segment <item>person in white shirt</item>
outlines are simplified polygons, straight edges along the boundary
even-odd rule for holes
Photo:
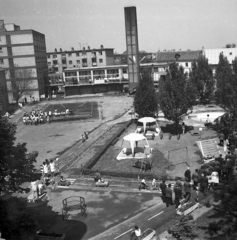
[[[141,240],[141,234],[142,236],[141,229],[136,225],[133,232],[132,233],[130,240],[131,239]]]
[[[48,168],[48,166],[46,162],[44,162],[43,165],[44,178],[45,177],[49,176],[48,175],[48,171],[49,173]]]
[[[31,183],[31,187],[33,192],[33,198],[38,198],[38,194],[37,189],[38,191],[37,183],[37,179],[36,181],[32,181]]]
[[[51,158],[50,162],[49,166],[50,165],[51,176],[53,179],[55,172],[56,168],[55,170],[55,164],[53,160]]]

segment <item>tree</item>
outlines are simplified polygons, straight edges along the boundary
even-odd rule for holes
[[[27,154],[26,143],[14,145],[15,141],[16,125],[10,122],[0,114],[0,174],[0,192],[4,191],[5,192],[9,191],[13,192],[27,190],[22,188],[21,185],[26,182],[31,182],[29,181],[35,180],[35,176],[34,169],[35,171],[34,164],[37,154]]]
[[[214,82],[215,84],[213,77],[212,70],[208,63],[208,59],[204,56],[201,55],[198,59],[198,60],[193,62],[192,65],[192,69],[190,73],[190,79],[196,87],[200,98],[201,103],[203,103],[205,99],[210,99],[213,93],[214,89]]]
[[[237,93],[237,85],[236,76],[233,72],[227,58],[226,59],[222,53],[221,53],[219,57],[219,61],[216,72],[217,89],[215,93],[217,101],[217,103],[222,105],[228,112],[236,112],[237,114],[237,97],[236,99]],[[235,73],[236,70],[236,59],[233,64],[233,69]]]
[[[182,120],[184,115],[187,114],[188,110],[191,110],[196,98],[196,89],[192,82],[187,79],[187,75],[184,71],[182,67],[179,69],[177,63],[173,63],[169,65],[169,70],[164,81],[160,81],[159,98],[160,107],[163,112],[165,117],[169,120],[174,121],[177,128],[179,123]]]
[[[33,75],[33,71],[30,69],[17,69],[14,71],[14,75],[12,83],[12,87],[15,99],[17,104],[18,104],[19,101],[21,97],[22,97],[25,95],[29,95],[33,92],[32,89],[32,85],[34,80],[32,80]]]
[[[141,74],[141,78],[135,94],[134,99],[133,106],[134,104],[134,110],[139,116],[140,117],[152,117],[157,113],[158,109],[158,101],[156,93],[153,82],[151,78],[151,74],[150,70],[146,70],[145,72]]]

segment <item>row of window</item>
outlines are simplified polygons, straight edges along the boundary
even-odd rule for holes
[[[42,35],[34,34],[33,37],[34,41],[41,41],[45,42],[45,38],[44,35]]]
[[[108,69],[107,71],[107,75],[113,75],[117,76],[119,73],[119,69]],[[99,75],[104,76],[105,74],[105,70],[93,70],[93,75]],[[79,71],[79,75],[82,76],[91,76],[91,71]],[[76,71],[74,72],[65,72],[65,77],[77,76],[77,72]],[[127,73],[127,69],[125,68],[123,68],[123,73],[125,74]]]
[[[34,48],[35,52],[46,52],[46,47],[44,46],[35,46]]]
[[[96,52],[91,52],[91,57],[94,58],[96,57]],[[86,52],[82,52],[81,55],[83,57],[87,56],[88,54]],[[72,57],[73,56],[71,55],[75,53],[68,53],[67,55],[68,57]],[[58,55],[57,54],[53,54],[52,57],[53,58],[57,58]],[[62,57],[66,57],[66,55],[67,54],[64,53],[60,54]],[[80,55],[80,53],[78,52],[74,54],[76,55],[75,56],[79,57]],[[99,51],[99,55],[102,56],[103,54],[103,52],[101,51]],[[48,58],[51,58],[51,56],[52,55],[48,54]]]
[[[53,65],[57,65],[58,63],[58,61],[57,60],[53,60]],[[71,65],[73,64],[73,61],[69,60],[71,61],[68,61],[68,64]],[[67,64],[66,60],[62,60],[62,64]],[[103,59],[99,59],[99,63],[103,63]],[[80,60],[76,60],[76,63],[79,64],[81,63]],[[83,64],[84,62],[87,66],[87,61],[83,61]],[[51,62],[48,62],[48,65],[51,66]]]

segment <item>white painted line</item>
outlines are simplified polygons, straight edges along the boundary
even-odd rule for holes
[[[82,142],[82,144],[77,147],[80,148],[83,144]]]
[[[68,178],[66,178],[66,180],[71,181],[76,181],[76,179]]]
[[[148,221],[163,213],[163,211],[159,213],[148,219]]]
[[[73,154],[73,153],[73,152],[68,155],[69,156]]]
[[[133,230],[134,229],[131,229],[127,231],[120,235],[115,238],[114,239],[114,240],[119,238],[129,232]]]
[[[70,188],[67,186],[59,186],[56,188]]]
[[[183,199],[179,202],[181,202],[185,201],[185,199]]]

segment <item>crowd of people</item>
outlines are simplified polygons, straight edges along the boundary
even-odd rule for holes
[[[73,111],[69,109],[65,109],[65,111],[63,111],[59,112],[56,108],[54,111],[44,111],[41,109],[37,109],[39,110],[33,110],[30,112],[24,112],[23,117],[23,123],[26,125],[36,125],[46,123],[44,122],[50,123],[50,121],[51,117],[68,116],[74,115],[74,113]]]

